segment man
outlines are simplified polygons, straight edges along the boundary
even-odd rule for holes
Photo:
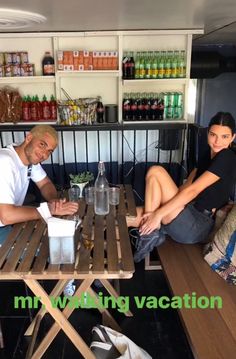
[[[57,132],[51,126],[45,125],[36,125],[26,136],[24,142],[18,145],[14,144],[8,146],[0,150],[0,168],[1,172],[0,181],[0,246],[11,229],[12,224],[31,220],[35,220],[43,217],[46,221],[50,216],[57,215],[73,215],[78,209],[78,204],[73,202],[67,202],[63,199],[57,199],[57,192],[55,187],[51,181],[47,176],[40,163],[44,161],[52,154],[58,143]],[[38,208],[22,206],[28,189],[30,178],[36,184],[47,203],[42,203]]]

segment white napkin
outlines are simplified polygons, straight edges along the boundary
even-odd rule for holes
[[[48,220],[48,236],[51,237],[69,237],[74,235],[76,222],[73,220],[60,219],[55,217],[50,217]]]

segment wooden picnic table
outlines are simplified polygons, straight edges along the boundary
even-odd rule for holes
[[[15,224],[10,234],[0,249],[0,280],[23,280],[43,305],[24,335],[32,335],[31,344],[28,349],[26,358],[40,359],[61,328],[86,359],[96,359],[90,349],[68,320],[74,309],[68,306],[62,311],[58,308],[53,307],[50,300],[50,296],[56,297],[60,295],[69,280],[74,279],[82,280],[73,297],[80,297],[85,291],[96,299],[96,294],[91,287],[94,280],[99,279],[110,295],[116,298],[120,295],[115,287],[110,283],[109,279],[128,279],[132,277],[134,272],[134,265],[133,258],[126,221],[126,216],[136,217],[136,208],[131,185],[121,186],[120,197],[120,202],[118,206],[111,206],[109,214],[105,216],[94,215],[93,205],[86,205],[83,198],[79,204],[79,212],[82,222],[75,234],[76,250],[74,264],[49,264],[49,242],[46,223],[41,220]],[[51,314],[55,322],[34,352],[34,346],[40,321],[47,312]],[[107,309],[97,307],[103,315],[105,322],[114,328],[119,329],[118,325]],[[50,294],[46,293],[39,280],[57,280],[56,284]],[[133,316],[129,310],[125,315]]]

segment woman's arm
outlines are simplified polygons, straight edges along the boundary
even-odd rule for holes
[[[206,171],[195,181],[181,191],[177,193],[175,197],[165,204],[150,214],[146,214],[143,216],[144,220],[140,228],[140,234],[147,234],[151,233],[154,229],[159,228],[162,223],[166,224],[170,222],[182,211],[186,204],[190,203],[193,199],[197,197],[202,191],[214,183],[218,181],[220,177],[208,171]]]
[[[195,177],[197,172],[197,168],[194,168],[190,173],[186,181],[179,187],[179,191],[181,191],[191,185]]]

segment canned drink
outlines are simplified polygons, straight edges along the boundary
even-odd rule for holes
[[[176,93],[175,92],[171,92],[170,94],[169,92],[168,101],[168,106],[170,107],[174,107],[175,105],[175,97]]]
[[[21,64],[20,67],[20,75],[23,76],[28,76],[28,68],[27,64]]]
[[[174,107],[169,106],[168,108],[167,106],[167,119],[170,119],[174,117]]]
[[[12,65],[8,64],[6,65],[5,65],[4,69],[5,73],[5,77],[11,77],[12,75]]]
[[[4,64],[4,53],[2,52],[0,52],[0,66],[3,66]]]
[[[28,52],[20,52],[20,60],[21,64],[27,64],[28,62]]]
[[[20,64],[13,64],[15,65],[11,65],[12,76],[15,77],[21,76],[21,73]]]
[[[4,67],[3,65],[0,65],[0,77],[4,77],[5,74]]]
[[[168,118],[167,115],[168,111],[168,107],[164,107],[163,114],[163,118],[164,120]]]
[[[176,116],[177,116],[179,117],[175,117],[180,119],[183,118],[183,107],[181,106],[177,107],[176,108]]]
[[[5,65],[13,64],[12,63],[12,53],[8,52],[5,52],[4,55]]]
[[[182,107],[183,105],[183,93],[179,92],[177,94],[176,92],[176,97],[175,106],[178,107]]]
[[[21,62],[20,53],[18,52],[13,52],[12,55],[12,63],[13,65],[20,64]]]
[[[163,94],[164,106],[165,108],[169,106],[169,96],[167,92],[166,92],[164,93]]]
[[[179,107],[175,107],[174,110],[174,118],[177,119],[181,119],[183,116],[183,109],[180,105]]]

